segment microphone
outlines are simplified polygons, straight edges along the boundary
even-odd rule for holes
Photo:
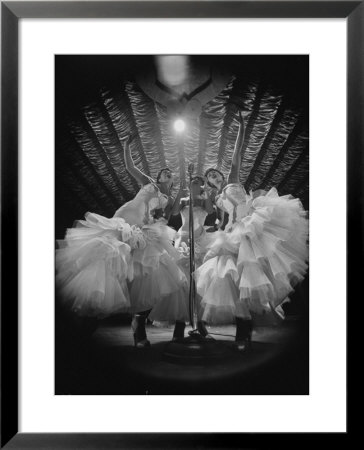
[[[194,170],[194,165],[192,162],[188,164],[188,172],[191,176]]]

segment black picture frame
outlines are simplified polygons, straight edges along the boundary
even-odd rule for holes
[[[364,96],[364,1],[252,1],[198,1],[194,2],[174,1],[99,1],[87,2],[7,1],[1,2],[1,165],[1,247],[1,411],[1,448],[12,449],[44,448],[60,449],[83,448],[87,449],[116,448],[257,448],[275,441],[278,435],[267,433],[247,433],[242,437],[242,433],[184,433],[180,434],[162,433],[58,433],[54,434],[40,433],[18,433],[18,210],[18,57],[19,53],[18,34],[18,23],[20,18],[347,18],[347,180],[347,244],[348,248],[347,269],[347,298],[360,295],[356,287],[362,273],[363,201],[363,174],[364,116],[362,100]],[[292,445],[297,441],[297,433],[281,435],[281,446]],[[300,438],[300,444],[308,443],[311,433],[305,433]],[[337,433],[336,441],[350,436],[346,433]],[[319,445],[320,437],[316,434],[314,443]]]

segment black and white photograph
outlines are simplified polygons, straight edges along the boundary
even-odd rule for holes
[[[56,54],[55,62],[55,395],[309,395],[309,55],[78,55]]]

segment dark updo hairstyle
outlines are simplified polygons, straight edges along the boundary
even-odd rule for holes
[[[156,182],[159,183],[160,177],[163,171],[167,170],[171,172],[172,174],[172,172],[169,167],[165,167],[163,168],[159,171],[157,175]]]
[[[219,170],[215,168],[210,168],[206,170],[204,175],[206,178],[207,183],[210,187],[215,188],[217,187],[215,186],[209,182],[207,178],[208,174],[212,171],[216,171],[217,172],[222,176],[223,180],[225,180],[225,177],[223,173]]]
[[[195,175],[197,176],[193,176],[191,180],[192,181],[197,180],[197,179],[201,181],[202,185],[206,184],[205,183],[205,179],[204,177],[200,175]]]

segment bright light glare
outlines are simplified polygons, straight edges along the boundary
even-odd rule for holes
[[[183,132],[185,129],[185,122],[181,119],[177,119],[174,123],[174,129],[178,132]]]
[[[158,80],[167,85],[175,88],[181,86],[186,80],[188,73],[188,56],[184,55],[161,55],[156,57],[156,63],[158,75]]]

